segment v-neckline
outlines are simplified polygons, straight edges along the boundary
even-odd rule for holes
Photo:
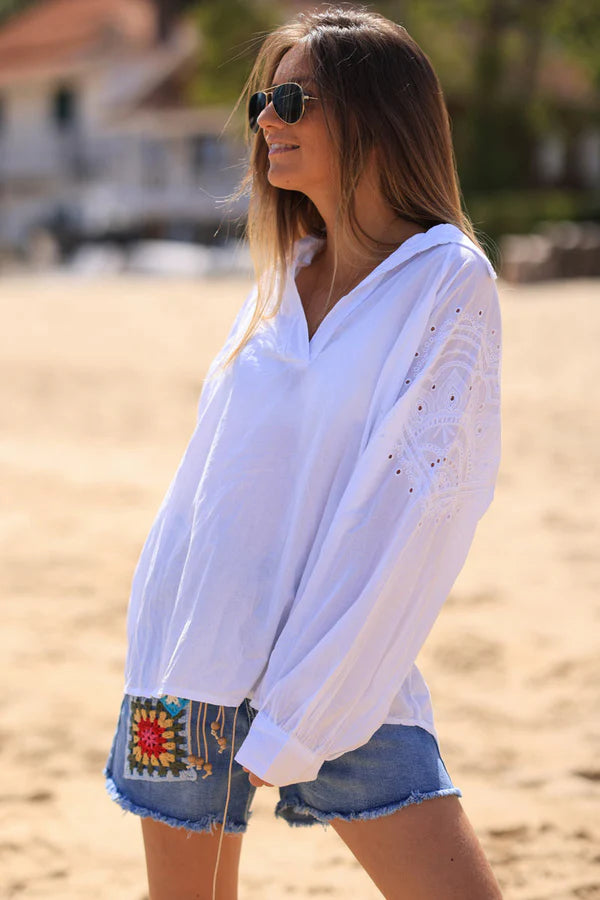
[[[306,308],[304,305],[303,299],[298,286],[297,280],[301,273],[310,266],[312,262],[312,257],[308,262],[297,267],[293,276],[294,286],[300,302],[306,323],[306,331],[309,344],[315,337],[319,329],[329,314],[337,304],[339,302],[343,299],[343,295],[337,299],[333,305],[321,319],[316,326],[312,335],[310,335],[309,323],[309,319]],[[319,248],[318,248],[313,256],[318,252]]]
[[[316,254],[317,249],[322,246],[325,239],[309,234],[297,240],[293,250],[291,263],[288,267],[285,308],[292,317],[292,327],[287,331],[283,353],[287,358],[305,365],[311,364],[343,321],[362,301],[369,294],[364,290],[373,281],[418,254],[440,244],[458,243],[478,252],[469,238],[451,223],[440,223],[430,227],[427,231],[415,233],[406,239],[345,295],[338,300],[322,320],[313,335],[309,338],[308,323],[303,305],[295,280],[299,270],[310,263]],[[495,274],[485,254],[480,253],[494,278]]]
[[[301,315],[308,359],[311,359],[316,353],[317,340],[323,333],[324,326],[329,326],[336,315],[341,315],[339,307],[345,308],[348,304],[348,299],[354,295],[372,279],[387,269],[392,259],[410,242],[417,238],[426,236],[429,232],[417,232],[404,240],[396,249],[389,254],[349,291],[341,296],[320,322],[312,336],[309,335],[309,327],[305,309],[298,288],[296,281],[297,276],[301,269],[308,267],[317,253],[324,243],[324,239],[309,235],[301,239],[293,262],[291,274],[291,287]]]

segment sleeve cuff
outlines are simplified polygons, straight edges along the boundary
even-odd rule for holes
[[[293,736],[288,734],[270,720],[264,712],[260,711],[253,720],[249,732],[234,758],[241,765],[247,768],[265,781],[277,786],[315,780],[324,760],[312,753]]]

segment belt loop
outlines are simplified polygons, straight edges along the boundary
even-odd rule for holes
[[[246,706],[249,722],[250,726],[251,725],[253,720],[256,715],[256,713],[250,705],[248,698],[244,698],[246,699],[244,701]]]

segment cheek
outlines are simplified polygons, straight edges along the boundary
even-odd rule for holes
[[[320,133],[318,134],[310,135],[309,139],[302,145],[303,149],[303,161],[306,168],[317,174],[329,179],[334,178],[336,174],[335,157],[334,151],[326,136]]]

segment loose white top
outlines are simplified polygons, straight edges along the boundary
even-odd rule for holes
[[[145,696],[173,695],[219,705],[238,706],[247,696],[258,713],[234,759],[264,780],[278,786],[316,779],[322,764],[366,743],[383,723],[418,724],[436,737],[429,690],[414,661],[467,557],[478,521],[492,502],[500,457],[501,316],[494,271],[484,254],[454,225],[442,224],[409,238],[329,311],[311,340],[294,276],[322,244],[311,236],[297,241],[280,313],[262,323],[233,365],[222,371],[216,366],[244,331],[256,299],[256,284],[243,303],[224,346],[212,362],[200,396],[197,425],[144,546],[134,576],[127,620],[126,693]]]

